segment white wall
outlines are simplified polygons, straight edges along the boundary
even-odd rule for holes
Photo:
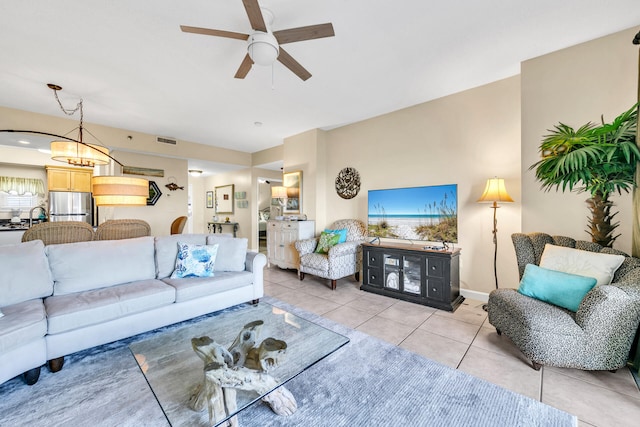
[[[638,48],[630,43],[638,29],[631,29],[530,60],[522,63],[522,171],[523,201],[522,224],[523,232],[542,231],[591,241],[591,237],[586,233],[587,219],[591,215],[584,201],[589,197],[588,193],[541,192],[534,171],[528,171],[529,167],[540,159],[538,147],[544,134],[560,121],[576,128],[590,121],[598,123],[602,114],[608,122],[632,106],[636,101],[638,74]],[[633,212],[631,195],[611,196],[619,212],[615,219],[621,223],[616,232],[622,234],[613,246],[630,254],[632,241],[631,235]]]
[[[444,98],[325,132],[310,132],[285,140],[285,171],[295,167],[303,170],[303,209],[320,229],[341,218],[355,218],[367,222],[367,190],[445,184],[458,184],[458,209],[459,245],[462,249],[461,264],[461,287],[487,293],[494,288],[492,231],[493,223],[492,211],[484,204],[475,203],[484,188],[487,179],[495,175],[505,178],[508,190],[516,202],[502,207],[498,210],[499,232],[498,274],[501,286],[516,287],[518,279],[514,250],[510,240],[511,233],[520,231],[520,78],[513,77]],[[348,166],[353,167],[361,174],[361,191],[354,199],[341,199],[335,192],[335,178],[340,170]],[[320,199],[315,192],[320,190],[324,192]]]

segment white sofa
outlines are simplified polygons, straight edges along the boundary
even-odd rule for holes
[[[24,372],[27,384],[36,383],[42,365],[48,361],[51,371],[61,370],[65,355],[249,301],[256,301],[263,296],[263,270],[267,258],[262,254],[247,251],[247,240],[218,235],[192,234],[118,240],[96,241],[44,246],[40,240],[12,245],[0,246],[0,310],[4,315],[0,320],[0,384]],[[213,277],[171,278],[178,250],[178,242],[202,245],[219,244]]]

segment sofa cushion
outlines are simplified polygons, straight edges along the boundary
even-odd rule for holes
[[[169,285],[175,288],[176,292],[176,303],[178,303],[209,295],[212,295],[237,288],[253,285],[253,274],[249,272],[218,272],[214,277],[200,278],[188,278],[178,279],[166,278],[162,280]]]
[[[175,234],[177,235],[161,236],[155,237],[155,271],[157,279],[163,279],[170,276],[174,272],[178,249],[177,243],[180,242],[201,245],[207,244],[207,236],[204,234]]]
[[[63,295],[95,289],[137,281],[155,278],[154,237],[141,237],[139,238],[70,243],[47,246],[45,250],[48,256],[50,266],[54,281],[54,295]]]
[[[42,299],[32,299],[27,301],[14,304],[3,308],[5,315],[0,321],[0,355],[20,346],[27,344],[44,337],[47,332],[47,319]]]
[[[541,267],[562,272],[595,278],[597,281],[597,285],[610,284],[616,271],[624,261],[625,257],[621,255],[606,254],[546,244],[539,265]]]
[[[214,275],[213,270],[218,250],[218,245],[196,245],[180,242],[178,242],[178,253],[176,259],[175,267],[174,271],[170,277],[175,278],[200,277],[210,277]]]
[[[245,263],[248,246],[248,239],[244,238],[235,238],[227,236],[209,235],[207,238],[207,245],[219,244],[219,247],[216,260],[214,267],[215,272],[233,271],[237,272],[245,270]]]
[[[65,295],[53,296],[45,299],[45,303],[49,325],[49,334],[54,334],[105,322],[125,316],[150,310],[159,307],[171,304],[175,301],[175,289],[154,278],[140,281]]]
[[[532,264],[528,264],[521,280],[518,292],[524,295],[544,301],[570,310],[576,312],[585,296],[596,284],[595,278],[576,275],[548,269],[542,268]]]
[[[53,293],[53,283],[45,252],[45,246],[41,240],[0,246],[0,307],[11,305],[29,300],[48,296]]]

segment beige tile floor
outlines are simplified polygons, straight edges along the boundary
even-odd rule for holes
[[[640,393],[631,373],[626,367],[615,372],[593,372],[559,368],[544,367],[539,371],[533,370],[524,357],[508,338],[496,334],[495,330],[488,322],[486,314],[482,309],[482,302],[467,300],[453,313],[443,311],[358,290],[360,285],[350,278],[340,280],[334,292],[329,287],[329,281],[308,275],[300,282],[295,271],[274,267],[265,269],[265,294],[325,317],[441,363],[579,416],[579,426],[615,427],[640,425]]]

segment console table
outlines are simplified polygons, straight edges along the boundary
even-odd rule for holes
[[[395,244],[384,244],[377,245],[366,243],[363,246],[363,282],[361,289],[367,291],[449,311],[453,311],[465,300],[459,293],[459,248],[448,251],[433,250],[423,249],[423,245]]]
[[[294,246],[295,241],[313,238],[315,231],[315,222],[311,220],[299,221],[289,221],[269,220],[267,223],[267,255],[269,265],[276,265],[281,268],[288,269],[297,269],[299,266],[299,256],[297,251]]]
[[[218,232],[222,234],[222,226],[233,226],[233,237],[236,237],[237,232],[239,224],[240,223],[234,222],[208,222],[208,229],[210,233],[216,233],[216,227],[218,231]]]

